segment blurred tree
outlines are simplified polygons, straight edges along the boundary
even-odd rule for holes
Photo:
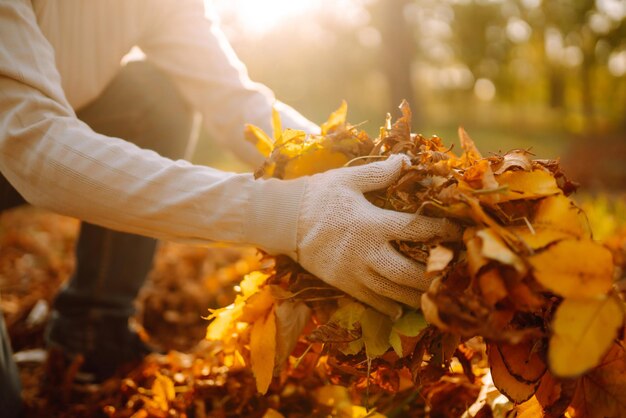
[[[413,126],[417,126],[421,119],[421,108],[415,99],[415,87],[412,82],[412,68],[414,60],[418,59],[418,52],[412,31],[408,24],[405,14],[406,8],[413,0],[380,0],[372,3],[370,7],[373,23],[378,29],[381,35],[382,41],[379,58],[381,69],[385,75],[390,89],[390,98],[389,109],[395,109],[403,99],[410,103],[413,114]]]

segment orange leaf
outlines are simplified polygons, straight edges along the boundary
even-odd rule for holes
[[[507,369],[513,377],[526,383],[536,383],[543,375],[547,368],[545,363],[539,354],[540,347],[536,346],[534,341],[524,341],[516,345],[506,344],[500,344],[496,347],[500,352],[502,358]]]
[[[577,418],[591,418],[622,417],[626,416],[626,354],[623,340],[614,343],[599,365],[581,378],[574,394],[574,398],[569,411],[570,416]]]
[[[276,322],[273,308],[267,315],[261,316],[253,323],[250,338],[250,349],[251,367],[256,380],[256,387],[258,392],[264,394],[266,393],[272,380],[276,353]]]

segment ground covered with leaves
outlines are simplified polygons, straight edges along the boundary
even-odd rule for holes
[[[319,280],[288,258],[265,256],[253,249],[222,247],[202,248],[162,244],[148,285],[141,294],[136,322],[144,327],[146,337],[171,351],[150,357],[99,386],[73,386],[76,367],[58,369],[53,356],[46,361],[41,335],[52,295],[73,269],[72,249],[78,226],[76,221],[29,208],[2,213],[0,235],[0,278],[2,286],[2,306],[23,376],[28,416],[113,417],[341,416],[484,417],[626,417],[626,372],[624,324],[624,268],[626,264],[626,231],[620,221],[608,222],[621,202],[620,196],[578,204],[570,197],[576,186],[564,176],[557,161],[535,160],[529,151],[517,150],[483,157],[467,134],[460,129],[461,152],[437,137],[427,138],[411,133],[409,106],[401,106],[402,114],[393,124],[390,115],[376,139],[346,122],[347,107],[344,103],[322,127],[322,135],[313,136],[283,128],[275,115],[273,136],[249,126],[247,135],[268,158],[257,172],[258,177],[292,178],[342,166],[360,164],[403,152],[412,160],[392,187],[367,195],[372,203],[387,209],[452,219],[464,229],[463,238],[455,242],[395,242],[397,250],[425,264],[433,283],[422,299],[422,310],[408,310],[394,321]],[[594,229],[602,229],[602,241],[591,235]]]

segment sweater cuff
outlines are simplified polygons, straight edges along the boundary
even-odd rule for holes
[[[297,233],[300,210],[307,182],[307,177],[290,180],[264,179],[255,180],[252,185],[250,206],[248,216],[244,223],[245,227],[244,231],[245,241],[261,248],[271,254],[286,254],[295,260],[297,256]]]

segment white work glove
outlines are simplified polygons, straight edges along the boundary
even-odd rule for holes
[[[295,225],[295,252],[283,249],[276,239],[276,233],[289,241],[292,231],[281,231],[281,226],[265,232],[274,236],[270,251],[286,253],[296,260],[306,269],[321,279],[393,318],[399,317],[403,311],[399,302],[415,308],[420,306],[421,294],[428,289],[430,282],[425,276],[425,266],[402,255],[393,248],[390,242],[394,240],[427,241],[437,238],[456,239],[460,237],[460,228],[446,220],[381,209],[368,202],[362,193],[386,188],[399,177],[403,164],[411,164],[407,156],[393,155],[388,160],[355,167],[337,169],[287,182],[302,182],[303,190],[298,196],[299,210]],[[287,205],[293,205],[293,188]],[[289,225],[290,219],[282,219]]]

